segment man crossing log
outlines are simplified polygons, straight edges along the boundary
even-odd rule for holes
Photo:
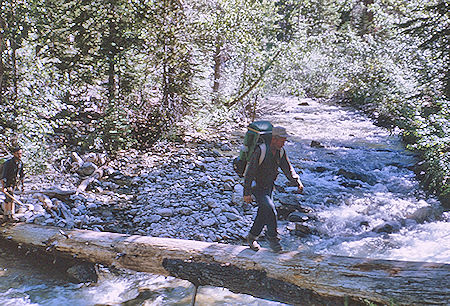
[[[282,250],[282,246],[280,245],[277,230],[277,212],[272,197],[272,193],[278,173],[278,168],[281,168],[286,176],[293,185],[297,186],[299,193],[303,193],[303,185],[298,175],[292,166],[283,147],[289,135],[284,127],[273,127],[272,132],[272,140],[268,148],[263,144],[256,148],[251,158],[245,175],[244,186],[244,202],[249,203],[253,202],[252,195],[254,195],[258,206],[258,210],[257,215],[247,237],[247,242],[252,250],[257,251],[261,248],[256,240],[266,225],[267,228],[266,236],[272,250],[278,252]],[[257,184],[252,188],[253,181]]]

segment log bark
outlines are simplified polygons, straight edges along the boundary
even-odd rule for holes
[[[447,305],[450,300],[450,265],[442,263],[416,262],[358,258],[328,255],[323,255],[292,251],[280,253],[274,253],[266,249],[255,252],[243,246],[174,239],[81,230],[64,230],[54,227],[18,223],[4,227],[0,232],[0,239],[12,241],[24,247],[38,248],[50,252],[54,255],[70,258],[75,257],[86,261],[151,273],[172,276],[188,280],[197,285],[210,285],[229,288],[233,292],[250,294],[255,296],[297,305],[367,305],[368,301],[385,305]]]

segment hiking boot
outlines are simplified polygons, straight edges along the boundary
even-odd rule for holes
[[[267,238],[266,238],[269,243],[270,248],[275,252],[279,252],[282,251],[282,247],[279,241],[279,238],[277,237],[271,237],[267,236]]]
[[[257,237],[249,233],[247,237],[247,242],[249,246],[252,250],[257,251],[260,249],[260,246],[256,240]]]

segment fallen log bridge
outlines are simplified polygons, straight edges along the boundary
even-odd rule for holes
[[[208,285],[229,288],[232,292],[250,294],[257,297],[298,305],[366,305],[370,302],[386,305],[448,305],[450,300],[450,265],[441,263],[413,262],[345,257],[341,256],[323,255],[292,251],[277,254],[265,249],[255,252],[243,246],[174,239],[81,230],[64,230],[54,227],[18,223],[0,227],[0,239],[6,240],[27,248],[37,248],[44,252],[67,258],[78,258],[92,263],[96,263],[185,279],[190,281],[197,286]]]

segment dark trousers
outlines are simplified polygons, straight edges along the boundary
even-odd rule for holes
[[[253,195],[255,196],[258,207],[257,215],[251,228],[250,233],[255,236],[258,236],[262,231],[265,225],[267,227],[266,235],[270,237],[277,237],[277,212],[273,202],[272,196],[272,192],[273,188],[267,189],[263,189],[253,188]]]

